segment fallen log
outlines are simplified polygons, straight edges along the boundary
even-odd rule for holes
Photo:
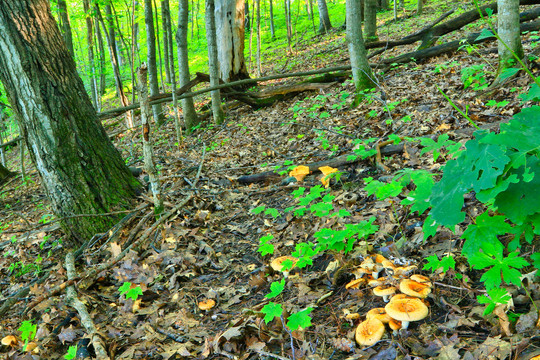
[[[425,60],[425,59],[457,51],[464,43],[475,44],[483,43],[483,42],[495,40],[495,36],[479,38],[481,31],[476,33],[473,33],[462,39],[449,42],[436,46],[411,52],[406,54],[400,55],[393,58],[383,60],[380,64],[385,68],[389,67],[393,64],[403,64],[414,61]],[[520,32],[522,33],[530,31],[536,31],[540,30],[540,20],[527,23],[520,24]]]
[[[184,92],[180,94],[181,91],[197,79],[197,77],[180,89],[177,90],[178,100],[197,96],[214,90],[218,90],[266,81],[294,77],[301,77],[350,70],[350,65],[344,65],[330,68],[326,68],[308,71],[275,75],[273,75],[252,79],[247,79],[226,83],[192,92]],[[136,109],[140,107],[140,103],[134,103],[129,106],[118,108],[104,112],[98,113],[99,120],[103,120],[118,116],[130,110]],[[166,94],[160,94],[150,98],[150,105],[173,101],[172,100],[172,95]],[[195,85],[191,85],[190,88],[194,86]]]
[[[0,144],[0,148],[8,147],[9,146],[17,143],[23,138],[20,136],[4,143]]]
[[[459,29],[466,25],[480,19],[480,14],[477,9],[473,9],[459,16],[448,21],[433,27],[427,27],[413,34],[407,36],[399,40],[391,41],[381,41],[371,42],[366,44],[366,49],[384,48],[387,50],[398,46],[412,44],[418,41],[423,41],[419,48],[424,48],[435,42],[436,38],[444,35]],[[520,21],[528,21],[538,17],[539,7],[520,14]],[[497,14],[497,3],[495,2],[480,7],[483,16],[487,16],[487,9],[491,9],[493,14]],[[540,4],[540,0],[520,0],[520,5],[533,5]]]
[[[305,165],[309,167],[310,172],[319,172],[319,167],[328,166],[335,168],[356,163],[363,160],[353,152],[330,159],[316,162]],[[261,182],[268,182],[277,181],[283,177],[272,171],[266,171],[266,172],[250,175],[242,176],[237,179],[238,183],[245,185]],[[380,149],[380,153],[383,155],[389,155],[403,152],[404,146],[403,142],[397,145],[386,146]],[[355,155],[355,159],[351,157]]]

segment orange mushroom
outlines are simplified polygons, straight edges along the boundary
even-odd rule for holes
[[[318,169],[323,173],[323,177],[320,179],[325,188],[328,188],[330,184],[330,180],[329,175],[333,173],[335,173],[339,171],[337,168],[333,168],[328,166],[323,166]]]
[[[301,165],[296,167],[291,171],[289,172],[289,176],[294,177],[295,177],[298,182],[302,182],[307,175],[309,175],[310,171],[309,167],[304,165]]]

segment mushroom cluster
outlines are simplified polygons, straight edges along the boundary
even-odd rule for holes
[[[395,335],[400,328],[407,329],[410,322],[424,319],[429,313],[428,303],[424,300],[431,292],[432,283],[428,277],[415,274],[407,277],[417,266],[398,267],[381,255],[377,255],[373,257],[367,257],[354,272],[356,279],[346,285],[346,289],[357,288],[361,285],[365,284],[373,288],[374,295],[382,297],[383,301],[387,303],[385,307],[371,309],[366,315],[366,320],[359,324],[355,333],[355,341],[362,346],[371,346],[381,339],[384,333],[386,323],[392,330]],[[384,277],[379,276],[382,271],[386,272]]]

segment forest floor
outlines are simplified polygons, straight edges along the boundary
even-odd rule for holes
[[[455,233],[442,229],[424,242],[422,224],[425,218],[401,203],[403,195],[379,200],[365,190],[365,179],[371,177],[385,183],[403,168],[423,169],[436,173],[450,156],[444,147],[438,155],[418,142],[405,141],[401,150],[380,160],[390,170],[384,173],[372,157],[340,167],[341,179],[332,181],[327,193],[334,197],[333,210],[348,210],[349,217],[294,216],[284,210],[299,203],[292,193],[301,187],[312,189],[320,184],[320,173],[312,173],[300,184],[284,176],[244,186],[238,182],[240,176],[330,159],[351,152],[357,139],[387,140],[390,134],[413,138],[447,136],[462,144],[473,136],[471,126],[438,91],[442,90],[479,125],[494,129],[525,106],[517,97],[529,88],[531,80],[521,74],[489,95],[464,87],[462,69],[479,66],[472,83],[492,82],[497,63],[495,42],[487,42],[471,52],[463,51],[376,73],[380,88],[354,109],[350,107],[354,90],[350,81],[335,84],[317,93],[304,93],[256,112],[244,105],[229,111],[224,126],[205,124],[177,148],[173,120],[155,131],[155,154],[160,171],[167,211],[189,197],[188,202],[110,270],[103,271],[78,293],[113,359],[433,359],[528,359],[540,354],[540,336],[534,316],[539,317],[523,289],[508,286],[515,304],[507,314],[503,309],[485,317],[476,297],[484,293],[479,271],[471,270],[460,253],[461,235],[467,222],[457,227]],[[75,344],[83,356],[86,332],[63,292],[45,299],[23,316],[28,304],[66,280],[60,240],[65,236],[51,218],[49,207],[34,166],[27,165],[29,181],[17,176],[0,189],[1,248],[0,267],[0,304],[22,287],[31,285],[29,296],[13,305],[0,321],[0,337],[16,336],[12,346],[0,345],[0,357],[12,359],[60,359]],[[360,261],[378,253],[399,264],[417,265],[415,273],[429,276],[434,285],[428,298],[429,316],[394,335],[389,331],[379,343],[365,348],[354,344],[355,328],[369,309],[386,306],[382,299],[373,295],[371,288],[345,289]],[[291,271],[282,294],[271,300],[282,305],[288,315],[311,307],[311,325],[290,333],[278,317],[266,325],[261,310],[269,301],[270,284],[284,277],[269,268],[272,258],[293,253],[296,245],[313,239],[318,230],[363,222],[373,217],[379,231],[355,243],[350,252],[327,251],[315,257],[311,266]],[[344,64],[348,56],[343,30],[299,42],[292,55],[281,52],[265,55],[264,74],[301,71]],[[76,264],[80,274],[106,262],[123,250],[129,236],[138,238],[154,224],[150,191],[139,198],[138,205],[148,204],[120,228],[119,234],[105,234],[88,247]],[[379,28],[379,38],[398,39],[423,27],[449,8],[427,6],[424,15]],[[130,165],[142,167],[142,150],[139,131],[124,131],[112,139]],[[20,352],[21,323],[29,319],[37,326],[38,355]],[[428,256],[454,256],[456,269],[431,272],[422,269]],[[395,48],[371,59],[372,63],[414,50],[416,44]],[[126,281],[141,288],[142,294],[134,301],[118,291]],[[273,255],[260,256],[260,238],[272,234]],[[457,39],[483,26],[478,23],[445,36],[442,41]],[[482,205],[472,197],[466,199],[466,212],[472,216],[482,212]],[[18,148],[8,152],[10,170],[19,168]],[[529,33],[523,39],[526,55],[534,51],[535,37]],[[533,300],[540,300],[540,286],[530,281],[528,290]],[[212,298],[217,303],[210,310],[201,310],[198,303]],[[104,125],[111,134],[123,126],[113,119]],[[46,270],[52,271],[44,284],[31,283]],[[252,210],[263,205],[271,211],[255,214]]]

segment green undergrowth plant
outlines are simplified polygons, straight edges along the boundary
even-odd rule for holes
[[[311,236],[308,241],[297,243],[291,255],[297,259],[295,265],[290,259],[284,262],[282,271],[288,272],[293,266],[302,269],[312,266],[314,258],[327,252],[340,253],[346,254],[352,250],[355,243],[359,239],[364,239],[378,230],[378,226],[374,225],[375,217],[356,223],[346,223],[345,219],[351,215],[348,211],[342,208],[336,209],[334,204],[335,196],[331,195],[330,190],[320,185],[309,188],[300,187],[292,192],[296,204],[281,210],[260,205],[252,210],[253,214],[263,214],[276,218],[289,214],[297,218],[321,218],[323,223],[330,223],[323,219],[339,218],[344,220],[335,222],[331,226],[320,229]],[[292,331],[310,326],[313,307],[307,307],[288,316],[286,326]],[[264,321],[268,323],[276,318],[281,319],[285,325],[283,317],[284,310],[282,304],[274,300],[265,305],[261,310],[264,315]],[[275,238],[271,233],[261,237],[258,251],[264,256],[273,254],[275,249],[271,241]],[[286,278],[270,283],[270,293],[265,296],[269,299],[275,299],[280,297],[285,288]],[[340,172],[332,174],[334,178],[339,179]]]

